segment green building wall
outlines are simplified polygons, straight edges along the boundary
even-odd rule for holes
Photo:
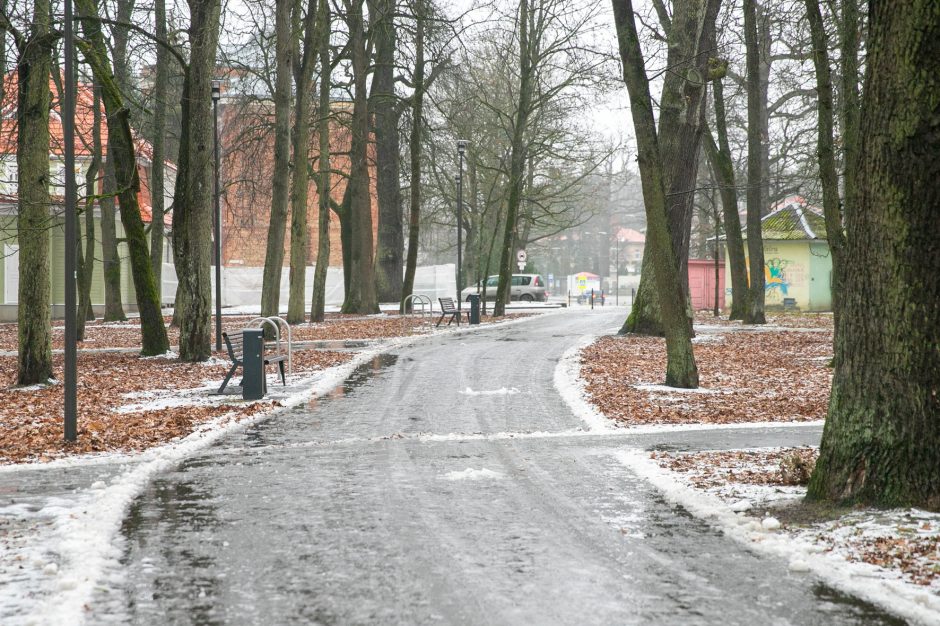
[[[64,221],[60,218],[54,218],[49,229],[50,249],[51,292],[52,304],[63,304],[65,279],[64,272],[65,246]],[[92,305],[104,305],[104,285],[103,278],[100,218],[94,218],[95,237],[95,246],[91,293]],[[118,246],[118,252],[121,263],[121,296],[126,308],[136,308],[136,294],[130,269],[127,244],[121,242]],[[4,250],[3,245],[17,246],[16,216],[2,216],[0,220],[0,253]],[[16,306],[5,301],[7,255],[0,254],[0,305]],[[116,227],[118,240],[124,237],[123,225],[118,220]],[[80,219],[80,227],[84,233],[84,220]]]
[[[831,311],[831,256],[826,242],[813,240],[764,240],[765,305],[768,309],[783,308],[785,304],[784,299],[792,299],[794,308],[805,311]],[[726,306],[730,307],[732,301],[730,266],[726,251]],[[745,257],[748,252],[745,246]]]

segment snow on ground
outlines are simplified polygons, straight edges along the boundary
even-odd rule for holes
[[[503,479],[504,475],[498,472],[484,468],[479,469],[467,468],[465,470],[459,471],[453,471],[443,475],[442,479],[451,481],[470,480]]]
[[[578,343],[567,350],[559,360],[554,373],[554,386],[558,393],[571,409],[573,413],[585,423],[589,431],[598,432],[610,431],[616,429],[612,421],[602,414],[589,400],[585,387],[584,381],[580,374],[581,366],[580,354],[582,349],[591,344],[598,338],[593,335],[584,335]]]
[[[83,606],[91,597],[96,585],[109,572],[120,571],[118,564],[121,553],[116,540],[128,507],[154,476],[223,437],[269,417],[273,411],[266,411],[236,422],[227,414],[203,425],[183,439],[136,454],[111,453],[69,457],[45,463],[28,463],[0,466],[0,474],[68,468],[103,468],[87,485],[66,498],[41,498],[41,505],[0,504],[0,572],[5,573],[0,598],[0,615],[4,624],[79,624],[83,622]],[[359,366],[390,350],[434,335],[419,335],[388,340],[361,352],[344,364],[304,375],[288,376],[288,387],[272,386],[268,394],[281,407],[295,406],[327,393],[343,382]],[[173,389],[150,391],[126,396],[130,401],[122,410],[141,410],[158,406],[196,406],[224,401],[225,396],[210,396],[206,393],[216,382],[185,392]],[[468,468],[450,480],[494,479],[503,476],[490,470]],[[477,331],[481,326],[466,326],[440,331],[457,334]],[[499,326],[523,323],[530,317],[497,322]]]
[[[469,387],[468,387],[463,391],[459,391],[460,394],[470,396],[497,395],[514,395],[520,393],[520,390],[514,387],[510,388],[503,387],[495,390],[482,390],[476,391]]]
[[[781,499],[801,497],[806,491],[800,487],[781,488],[767,485],[746,485],[693,487],[695,474],[675,472],[665,468],[646,451],[627,450],[616,453],[617,459],[640,477],[647,480],[660,490],[668,500],[684,508],[754,550],[787,559],[790,571],[812,573],[836,588],[869,601],[892,613],[918,624],[940,624],[940,580],[930,585],[916,584],[917,577],[905,576],[896,568],[897,562],[890,555],[890,546],[920,540],[925,549],[917,553],[922,568],[936,568],[939,562],[940,515],[919,511],[870,511],[844,516],[835,521],[814,524],[805,528],[784,528],[776,518],[747,515],[749,509]],[[882,547],[882,567],[863,558],[865,549],[872,546]]]

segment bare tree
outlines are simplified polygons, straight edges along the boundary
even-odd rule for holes
[[[642,52],[637,34],[631,0],[613,0],[613,7],[625,82],[629,92],[638,152],[637,159],[640,171],[647,217],[647,250],[655,271],[660,313],[665,332],[667,353],[666,385],[678,387],[693,388],[698,387],[698,373],[692,349],[690,328],[685,315],[685,298],[676,261],[675,239],[670,235],[665,190],[665,177]]]

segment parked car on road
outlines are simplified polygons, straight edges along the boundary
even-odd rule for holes
[[[531,302],[535,301],[542,302],[546,301],[547,295],[544,278],[537,274],[513,274],[511,278],[510,293],[510,300]],[[487,278],[486,283],[486,300],[495,302],[498,283],[498,276],[494,275]],[[461,300],[468,301],[470,294],[483,293],[483,283],[479,283],[464,289],[461,293]]]

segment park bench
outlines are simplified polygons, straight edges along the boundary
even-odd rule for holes
[[[222,332],[222,336],[225,342],[229,358],[233,363],[217,393],[221,395],[239,366],[243,366],[244,344],[244,336],[242,331],[238,331],[233,333]],[[286,387],[285,365],[284,364],[288,357],[286,354],[275,353],[277,354],[266,355],[262,354],[264,366],[277,362],[282,382]],[[266,393],[266,382],[263,377],[262,384]]]
[[[442,311],[441,317],[437,323],[437,327],[449,314],[448,326],[462,313],[467,314],[467,320],[469,323],[469,311],[461,311],[457,309],[453,298],[447,297],[440,297],[439,301]]]

